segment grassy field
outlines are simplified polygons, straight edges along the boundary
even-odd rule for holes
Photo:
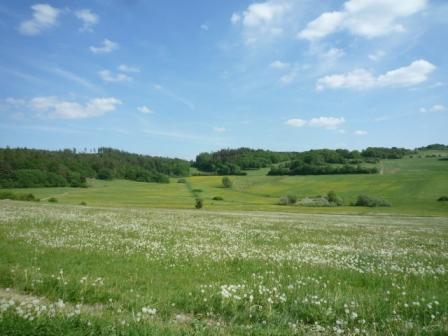
[[[422,158],[407,158],[399,160],[384,160],[380,164],[382,174],[368,175],[286,176],[266,176],[268,169],[249,171],[247,176],[232,176],[233,188],[222,188],[220,176],[192,176],[187,179],[191,188],[201,190],[195,193],[204,200],[204,207],[208,210],[242,210],[294,212],[308,213],[361,214],[392,214],[422,216],[448,216],[448,203],[436,201],[441,195],[448,195],[448,161],[440,161],[436,158],[426,158],[424,153]],[[166,208],[192,209],[195,203],[194,196],[184,183],[177,183],[177,179],[172,179],[171,184],[141,183],[121,180],[109,181],[89,180],[90,187],[86,189],[78,188],[63,188],[15,189],[11,192],[30,192],[44,201],[50,197],[56,197],[61,204],[79,204],[83,202],[93,206],[123,207]],[[332,208],[293,206],[278,206],[280,196],[292,194],[300,198],[326,194],[332,190],[336,192],[344,199],[345,206]],[[393,205],[389,208],[368,208],[348,206],[361,194],[383,198]],[[221,196],[224,201],[213,201],[214,196]]]
[[[447,335],[448,326],[448,220],[441,217],[357,216],[331,215],[151,209],[117,209],[28,202],[0,201],[0,335]],[[173,185],[188,198],[181,186]]]

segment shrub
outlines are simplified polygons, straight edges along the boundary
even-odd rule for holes
[[[216,196],[212,198],[212,200],[219,201],[223,201],[224,200],[223,197],[219,196]]]
[[[442,196],[437,200],[440,201],[448,201],[448,196]]]
[[[298,205],[310,207],[327,207],[336,206],[336,204],[334,203],[329,202],[328,197],[317,196],[315,197],[307,197],[297,202]]]
[[[223,187],[228,188],[232,187],[233,183],[228,176],[222,178],[222,183]]]
[[[177,180],[177,183],[186,183],[186,179],[185,178],[181,178]]]
[[[353,205],[357,206],[376,207],[387,207],[391,206],[390,203],[383,199],[379,198],[375,198],[365,195],[359,195],[357,199],[354,203]]]
[[[195,207],[196,209],[200,209],[203,208],[203,200],[198,198],[199,199],[196,199]]]
[[[58,202],[57,198],[53,197],[52,197],[48,199],[48,202],[53,203],[57,203]]]
[[[192,192],[197,193],[204,191],[201,189],[193,189]]]
[[[87,203],[83,201],[80,203],[80,205],[85,206],[87,205]]]
[[[18,200],[21,201],[39,201],[34,195],[30,193],[26,194],[16,194],[9,192],[1,192],[0,195],[0,199]]]
[[[329,193],[328,191],[327,198],[328,202],[329,202],[337,206],[339,206],[343,205],[343,199],[337,195],[334,191],[330,191]]]
[[[297,201],[297,197],[293,195],[285,195],[287,196],[282,196],[279,201],[279,204],[282,205],[292,205],[296,203]]]

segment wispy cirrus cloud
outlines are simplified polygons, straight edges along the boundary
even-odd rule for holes
[[[195,105],[190,101],[189,100],[178,95],[167,89],[159,84],[152,85],[154,90],[163,94],[179,102],[184,105],[188,108],[193,111],[196,109]]]

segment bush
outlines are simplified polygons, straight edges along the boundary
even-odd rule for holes
[[[52,197],[48,199],[48,202],[53,203],[57,203],[58,202],[57,198],[53,197]]]
[[[327,198],[328,202],[337,206],[342,206],[343,204],[343,199],[337,195],[334,191],[330,191],[329,193],[328,191]]]
[[[383,199],[379,198],[375,198],[364,195],[359,195],[357,199],[354,203],[353,205],[356,206],[376,207],[391,207],[390,203]]]
[[[0,192],[0,199],[18,200],[21,201],[39,201],[34,195],[30,193],[26,194],[16,194],[9,192]]]
[[[192,192],[194,193],[198,193],[204,191],[201,189],[193,189]]]
[[[228,176],[222,178],[222,183],[223,187],[228,188],[232,187],[233,183]]]
[[[293,195],[285,195],[287,196],[282,196],[279,201],[279,204],[282,205],[292,205],[296,203],[297,201],[297,197]]]
[[[329,202],[328,197],[317,196],[315,197],[307,197],[297,202],[298,205],[310,207],[329,207],[336,206],[336,204],[334,203]]]
[[[442,196],[437,200],[440,201],[448,201],[448,196]]]
[[[195,207],[196,209],[200,209],[203,208],[203,200],[201,199],[196,199]]]
[[[181,178],[177,180],[177,183],[186,183],[187,182],[185,178]]]
[[[212,198],[212,200],[219,201],[223,201],[224,200],[223,197],[219,196],[216,196]]]
[[[80,205],[85,206],[87,205],[87,203],[83,201],[80,203]]]

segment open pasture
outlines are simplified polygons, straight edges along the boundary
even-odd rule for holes
[[[448,220],[440,217],[353,216],[246,212],[216,212],[188,210],[115,209],[9,201],[0,201],[0,334],[5,335],[194,335],[442,335],[448,333]]]
[[[381,174],[365,175],[285,176],[266,176],[267,169],[248,171],[248,176],[230,176],[233,183],[232,188],[222,188],[222,176],[192,176],[186,179],[192,189],[199,190],[196,194],[204,200],[205,210],[242,210],[314,213],[358,214],[393,214],[423,216],[448,216],[448,203],[436,201],[441,195],[448,195],[448,161],[440,161],[436,158],[414,158],[381,161]],[[59,203],[78,205],[82,202],[92,206],[193,209],[195,202],[194,196],[185,183],[177,183],[178,179],[172,178],[170,184],[145,183],[122,180],[105,181],[89,179],[89,188],[43,188],[9,189],[13,193],[31,193],[45,201],[52,197],[56,197]],[[301,198],[327,194],[331,189],[344,199],[344,206],[330,208],[294,206],[282,206],[278,204],[281,196],[294,195]],[[368,208],[348,206],[361,194],[383,198],[393,206],[387,208]],[[212,200],[215,196],[223,197],[221,201]],[[438,151],[444,155],[445,151]]]

